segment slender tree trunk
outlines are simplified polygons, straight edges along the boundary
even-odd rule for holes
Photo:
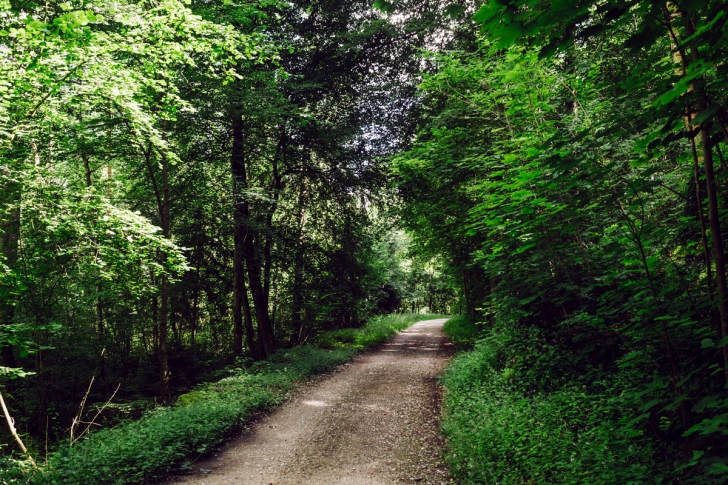
[[[700,131],[702,150],[705,168],[707,192],[708,196],[709,221],[713,246],[714,259],[716,266],[716,279],[718,294],[721,329],[721,337],[725,338],[728,334],[728,286],[726,280],[726,267],[720,220],[720,216],[717,198],[712,151],[709,130],[704,124]],[[722,350],[724,359],[726,380],[728,381],[728,345],[723,345]]]
[[[171,397],[169,386],[170,372],[167,352],[169,285],[167,275],[162,275],[160,281],[160,300],[158,308],[156,297],[153,301],[153,309],[156,314],[158,310],[159,319],[155,319],[156,338],[160,380],[159,391],[159,399],[162,404],[170,403]],[[140,146],[145,161],[157,204],[163,235],[168,240],[170,236],[170,215],[169,164],[166,154],[159,152],[162,170],[162,184],[161,191],[152,165],[153,147],[150,141],[146,147]],[[166,263],[166,254],[161,254],[162,264]],[[109,176],[111,172],[109,167]]]
[[[277,209],[280,192],[282,188],[281,179],[278,168],[279,159],[282,153],[285,154],[286,133],[284,127],[281,131],[272,164],[272,195],[273,201],[266,216],[266,230],[264,250],[263,281],[266,306],[269,307],[270,297],[270,289],[272,260],[273,224],[273,215]]]
[[[253,324],[252,313],[250,303],[248,296],[248,291],[245,285],[245,276],[243,273],[242,278],[242,285],[243,283],[242,293],[244,297],[242,304],[246,335],[249,351],[254,359],[257,359],[258,353],[255,336],[255,330]],[[242,268],[243,272],[244,268]]]
[[[196,213],[198,228],[195,240],[195,284],[193,294],[193,300],[190,327],[190,345],[192,357],[191,366],[192,381],[196,381],[196,364],[197,354],[196,335],[197,331],[201,288],[201,282],[200,269],[203,262],[204,252],[204,248],[202,240],[202,225],[203,225],[201,212],[199,209]]]
[[[303,276],[304,254],[304,247],[306,216],[305,203],[305,187],[302,180],[299,198],[300,218],[300,225],[299,240],[295,250],[294,265],[294,273],[292,291],[292,298],[291,317],[293,337],[293,343],[298,344],[303,326],[302,318],[303,300]]]
[[[234,186],[234,212],[235,216],[234,243],[238,257],[245,260],[245,264],[258,326],[257,345],[257,358],[265,358],[275,350],[275,341],[270,323],[267,303],[261,278],[261,270],[260,263],[256,255],[254,237],[250,232],[250,220],[249,207],[245,191],[247,187],[247,176],[244,153],[244,128],[241,116],[236,113],[233,123],[233,143],[231,161],[231,168]],[[242,306],[243,298],[247,298],[247,294],[243,294],[244,284],[239,275],[235,303],[238,312]],[[239,315],[234,325],[239,327],[242,337],[242,320]],[[242,272],[242,264],[236,265]]]
[[[247,290],[245,282],[245,272],[244,265],[245,253],[244,242],[247,234],[246,219],[248,215],[248,205],[243,192],[246,187],[246,176],[243,149],[243,123],[239,112],[234,111],[232,148],[231,159],[231,166],[233,190],[233,237],[234,243],[233,266],[233,351],[236,356],[242,355],[243,349],[243,308],[248,299]],[[248,344],[253,358],[257,360],[259,358],[256,345],[252,335],[248,335]]]
[[[270,321],[267,300],[265,296],[261,279],[261,270],[260,263],[255,254],[255,249],[252,235],[248,234],[244,241],[244,245],[246,252],[246,265],[251,294],[258,324],[257,328],[258,350],[261,358],[266,358],[274,352],[276,348],[276,344]]]
[[[245,329],[245,334],[251,355],[256,361],[260,358],[253,329],[252,318],[245,279],[245,242],[247,235],[247,220],[249,213],[248,203],[243,193],[247,185],[244,156],[243,152],[244,144],[243,122],[239,114],[236,114],[233,123],[233,140],[231,160],[231,165],[233,189],[234,241],[233,272],[233,327],[234,333],[233,351],[236,356],[242,355],[243,349],[243,329]]]
[[[710,138],[710,123],[706,122],[699,125],[702,156],[705,169],[706,183],[706,190],[708,198],[708,216],[713,249],[713,255],[716,267],[716,282],[718,297],[718,305],[720,316],[720,338],[728,337],[728,285],[726,279],[726,266],[720,219],[720,210],[718,204],[718,198],[715,179],[712,145]],[[689,38],[696,32],[689,16],[683,12],[682,16],[685,21],[685,37]],[[728,343],[722,346],[724,365],[724,376],[728,383]],[[692,83],[692,88],[695,93],[704,93],[703,79],[697,79]],[[698,62],[700,58],[697,46],[693,44],[690,49],[692,62]],[[704,96],[700,96],[696,112],[702,111],[708,107]]]
[[[243,349],[243,307],[248,300],[247,289],[245,283],[243,242],[245,237],[244,230],[238,208],[239,204],[236,200],[235,205],[234,248],[233,265],[233,344],[233,349],[234,355],[238,356],[242,355]],[[251,335],[248,335],[248,344],[253,354],[253,358],[257,358],[254,340],[251,340]]]
[[[104,341],[104,328],[103,305],[100,295],[101,293],[101,286],[96,284],[95,289],[97,295],[96,302],[97,335],[98,337],[99,344],[103,349]],[[93,184],[92,179],[92,172],[88,155],[86,152],[85,147],[82,147],[80,153],[84,167],[86,187],[90,188]],[[104,363],[104,359],[102,353],[100,366],[101,365],[103,369]]]
[[[168,361],[168,350],[167,346],[168,334],[169,300],[169,282],[166,275],[162,275],[161,284],[159,330],[159,339],[158,354],[160,377],[159,397],[161,402],[165,404],[171,402],[171,392],[169,387],[170,375],[171,374]],[[162,173],[162,204],[161,217],[163,234],[165,238],[169,239],[170,235],[170,198],[168,174],[169,164],[166,156],[162,153],[161,157]],[[163,263],[166,262],[166,254],[162,254]]]

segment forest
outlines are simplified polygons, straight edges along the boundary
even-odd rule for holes
[[[444,329],[459,350],[442,379],[445,456],[454,481],[465,484],[722,484],[728,482],[728,290],[725,243],[728,232],[728,3],[720,0],[506,0],[442,2],[403,0],[108,0],[103,2],[0,0],[0,405],[0,483],[146,483],[189,466],[190,454],[204,452],[251,412],[282,401],[296,380],[337,366],[359,350],[382,342],[426,313],[452,315]],[[225,393],[207,385],[227,381]]]

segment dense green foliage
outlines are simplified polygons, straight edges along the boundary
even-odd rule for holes
[[[482,335],[482,327],[472,318],[468,315],[457,315],[448,319],[444,325],[444,331],[457,350],[471,350]]]
[[[642,403],[634,396],[621,394],[622,378],[604,378],[590,385],[588,394],[583,384],[587,379],[576,379],[568,370],[577,363],[549,342],[547,335],[511,329],[487,332],[471,352],[459,354],[449,368],[443,382],[447,393],[442,427],[450,443],[447,456],[452,472],[466,483],[522,483],[524,478],[537,483],[572,484],[592,484],[657,483],[670,472],[669,463],[657,458],[654,443],[640,430],[640,421],[625,415],[625,410],[638,408]],[[447,331],[452,337],[472,332],[472,325],[458,320]]]
[[[415,18],[392,18],[372,9],[368,1],[333,2],[118,0],[104,2],[5,0],[0,1],[0,390],[33,457],[83,431],[73,424],[94,419],[95,409],[114,395],[114,402],[94,422],[107,426],[160,404],[168,404],[237,359],[263,360],[278,350],[313,341],[322,331],[359,326],[371,316],[407,309],[445,311],[456,299],[451,286],[440,281],[435,258],[410,256],[407,237],[393,225],[383,157],[399,149],[408,129],[419,58],[415,55],[442,14],[427,4]],[[15,452],[15,441],[4,425],[0,430],[0,456]]]
[[[499,0],[454,10],[473,17],[460,20],[448,50],[428,54],[438,70],[422,76],[419,132],[410,149],[396,156],[392,167],[404,202],[402,216],[420,246],[454,264],[467,300],[468,313],[486,331],[472,353],[459,357],[447,375],[446,424],[453,470],[466,483],[725,483],[728,478],[728,392],[728,296],[725,259],[727,114],[725,1],[672,2],[528,2]]]
[[[379,342],[391,331],[354,329],[371,316],[401,310],[464,314],[446,325],[456,345],[464,350],[447,374],[446,427],[454,472],[466,483],[656,483],[723,484],[728,478],[728,283],[725,252],[728,176],[728,6],[724,0],[648,1],[500,0],[458,3],[366,1],[110,1],[98,6],[80,2],[0,1],[0,387],[31,450],[75,436],[73,423],[93,418],[77,410],[87,388],[89,402],[104,403],[118,386],[120,406],[168,404],[180,393],[194,409],[193,387],[237,359],[266,362],[310,350],[285,350],[316,341],[334,353]],[[206,441],[218,440],[225,426],[275,398],[251,390],[249,406],[221,407]],[[169,438],[181,447],[157,445],[162,472],[200,444],[182,434]],[[142,427],[158,414],[160,427],[191,410],[164,407],[133,425]],[[133,412],[114,411],[100,418],[108,425]],[[139,464],[139,478],[158,473]],[[240,390],[256,379],[240,376]]]

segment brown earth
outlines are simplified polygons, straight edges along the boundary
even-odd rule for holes
[[[211,457],[194,463],[192,474],[173,478],[167,484],[229,485],[286,485],[301,484],[324,485],[385,485],[403,483],[439,485],[450,482],[442,458],[443,440],[438,431],[441,391],[436,381],[453,350],[441,330],[445,319],[419,322],[378,348],[361,354],[335,372],[301,387],[290,401],[257,422]]]

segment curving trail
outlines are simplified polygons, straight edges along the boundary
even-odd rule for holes
[[[360,354],[338,371],[300,388],[291,400],[253,425],[251,430],[233,441],[209,459],[194,463],[194,473],[170,480],[168,484],[241,485],[387,485],[399,483],[444,484],[450,481],[441,459],[443,441],[438,432],[440,390],[436,381],[451,353],[451,346],[442,332],[443,319],[418,322],[379,348]]]

